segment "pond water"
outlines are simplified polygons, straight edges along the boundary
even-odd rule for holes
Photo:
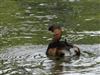
[[[80,47],[81,51],[81,55],[79,59],[75,60],[73,58],[70,62],[66,61],[52,60],[50,60],[50,59],[46,57],[45,53],[46,51],[47,45],[34,45],[22,46],[18,46],[7,48],[5,51],[1,52],[0,57],[0,74],[3,75],[74,75],[72,74],[77,75],[100,75],[100,44],[96,44],[94,45],[78,45],[76,46]]]
[[[79,75],[99,75],[100,73],[100,45],[100,0],[0,0],[0,75],[74,75],[72,74]],[[62,37],[66,38],[68,42],[70,42],[77,45],[81,50],[81,54],[80,58],[76,60],[72,59],[70,62],[54,61],[46,57],[45,53],[48,43],[51,41],[52,37],[52,33],[48,32],[48,26],[52,24],[58,24],[62,26],[64,30],[63,35]]]

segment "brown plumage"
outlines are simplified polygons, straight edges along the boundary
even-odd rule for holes
[[[80,56],[80,49],[78,47],[68,43],[68,41],[67,43],[65,39],[65,41],[60,41],[62,34],[62,30],[60,26],[58,26],[54,25],[54,26],[49,27],[49,31],[53,32],[54,33],[54,37],[51,43],[49,44],[46,52],[47,56],[55,56],[53,57],[57,56],[61,57],[65,56],[66,53],[64,51],[68,52],[71,56],[71,52],[70,49],[72,48],[76,48],[74,51],[73,49],[74,55],[79,56]]]

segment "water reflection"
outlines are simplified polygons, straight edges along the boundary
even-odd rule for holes
[[[61,74],[63,70],[63,66],[60,64],[63,62],[55,62],[55,64],[56,65],[52,66],[51,70],[51,74],[60,75],[61,75]]]

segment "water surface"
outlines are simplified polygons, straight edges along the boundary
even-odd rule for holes
[[[3,75],[74,75],[72,74],[79,75],[100,75],[100,47],[100,0],[0,0],[0,74]],[[70,62],[54,61],[47,58],[45,54],[46,49],[49,42],[51,41],[52,37],[52,33],[48,32],[48,26],[52,24],[58,24],[60,25],[64,28],[63,37],[67,39],[67,41],[77,45],[81,50],[81,56],[80,58],[76,60],[72,59]]]
[[[70,62],[66,61],[54,60],[50,60],[45,54],[45,53],[47,46],[45,45],[37,45],[21,46],[11,47],[6,49],[6,50],[1,52],[0,55],[0,74],[7,75],[24,75],[22,74],[27,75],[73,75],[71,74],[78,75],[91,75],[89,74],[95,75],[99,75],[100,73],[100,44],[97,44],[93,45],[77,45],[81,50],[81,54],[80,58],[76,60],[72,59]]]

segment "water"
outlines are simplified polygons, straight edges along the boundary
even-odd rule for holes
[[[3,75],[55,75],[53,74],[58,75],[73,75],[71,74],[78,75],[91,75],[89,74],[95,75],[99,75],[100,73],[100,44],[95,44],[97,45],[76,45],[79,46],[81,50],[81,54],[80,58],[76,60],[72,59],[70,62],[66,61],[52,60],[48,59],[45,54],[47,46],[45,45],[36,45],[22,46],[18,46],[7,48],[5,51],[1,52],[0,57],[0,74]]]
[[[100,61],[100,56],[99,52],[100,48],[100,0],[0,0],[0,74],[3,75],[43,75],[74,75],[72,74],[79,75],[99,75],[100,73],[100,65],[99,67]],[[63,35],[62,37],[66,38],[68,42],[71,42],[77,45],[81,50],[81,56],[78,60],[73,59],[69,62],[61,61],[53,61],[46,57],[45,53],[48,43],[51,41],[52,37],[52,33],[51,33],[47,31],[48,27],[51,24],[58,24],[62,26],[64,30]]]

